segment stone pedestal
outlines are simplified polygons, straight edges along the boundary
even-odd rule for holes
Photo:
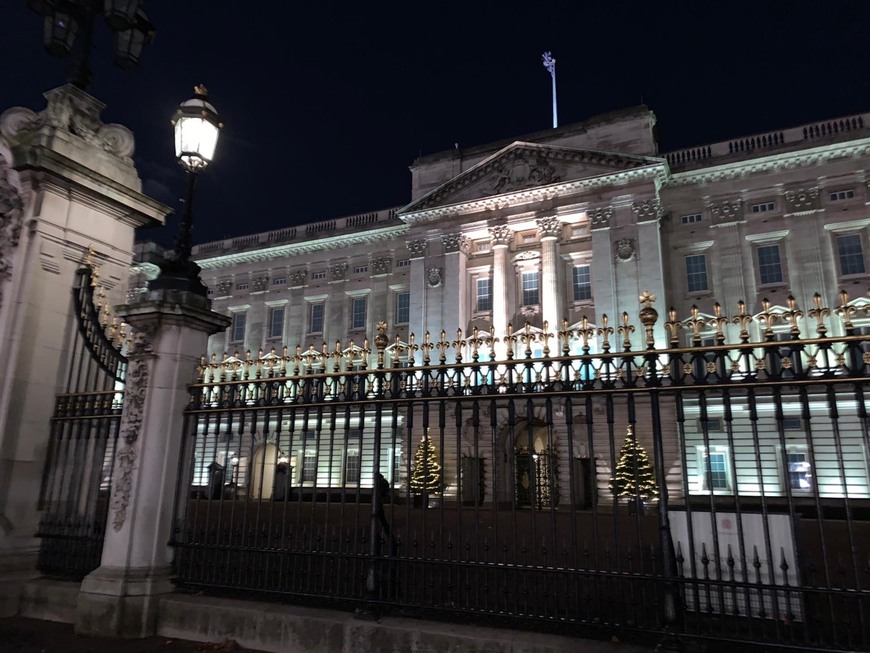
[[[172,590],[171,574],[172,550],[168,545],[171,536],[182,442],[183,412],[188,400],[187,385],[193,381],[200,356],[206,349],[208,336],[228,327],[230,318],[211,312],[206,299],[186,292],[159,290],[148,293],[145,301],[117,309],[135,331],[128,370],[119,444],[116,453],[110,508],[100,567],[86,577],[82,583],[76,617],[76,631],[83,634],[125,637],[145,637],[155,634],[157,597]]]

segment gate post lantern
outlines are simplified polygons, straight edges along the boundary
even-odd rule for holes
[[[159,597],[174,590],[171,578],[173,524],[177,505],[183,512],[185,484],[179,464],[186,439],[183,414],[189,399],[188,386],[207,344],[208,336],[229,327],[230,318],[212,311],[205,287],[198,277],[199,267],[190,259],[193,193],[197,174],[207,166],[214,154],[220,125],[215,109],[205,99],[205,88],[198,86],[194,98],[183,103],[174,118],[177,159],[188,171],[188,195],[174,256],[166,262],[141,302],[120,307],[115,311],[131,326],[133,332],[119,440],[116,451],[108,517],[100,567],[87,576],[82,583],[76,614],[76,631],[83,634],[128,637],[146,637],[155,634]]]

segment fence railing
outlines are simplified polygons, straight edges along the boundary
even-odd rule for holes
[[[775,332],[769,305],[757,316],[713,316],[665,321],[667,348],[655,349],[657,317],[648,300],[639,317],[645,349],[633,350],[627,314],[618,330],[581,324],[552,336],[545,329],[463,337],[388,345],[385,324],[369,346],[230,358],[204,364],[188,404],[175,534],[176,572],[182,584],[341,604],[367,611],[401,610],[407,614],[451,613],[605,634],[686,636],[771,646],[860,650],[870,645],[870,485],[867,454],[870,449],[865,391],[870,374],[870,339],[854,326],[861,307],[832,312],[818,305],[806,314],[779,315],[787,331]],[[830,319],[840,320],[846,335],[828,338]],[[749,325],[758,322],[760,339],[751,340]],[[695,346],[679,347],[684,330]]]

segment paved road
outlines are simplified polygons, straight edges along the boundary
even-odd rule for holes
[[[17,617],[0,619],[0,653],[200,653],[258,653],[250,649],[243,649],[232,641],[220,643],[204,643],[158,637],[135,640],[127,640],[112,638],[84,637],[75,634],[72,625]]]

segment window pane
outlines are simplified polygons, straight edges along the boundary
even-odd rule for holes
[[[231,333],[231,342],[243,342],[244,340],[246,321],[246,313],[237,313],[233,315],[233,319]]]
[[[283,307],[271,308],[270,318],[269,337],[272,338],[280,338],[283,334],[284,314],[285,310]]]
[[[783,280],[779,249],[778,245],[762,246],[757,249],[757,253],[759,265],[760,281],[762,284],[781,283]]]
[[[349,432],[347,450],[345,460],[345,483],[359,484],[361,475],[361,442],[362,432],[358,429],[354,429]]]
[[[792,490],[812,490],[812,484],[811,465],[805,452],[791,452],[786,454],[789,484]]]
[[[708,489],[717,490],[728,490],[726,461],[726,457],[724,453],[717,453],[713,452],[708,454],[707,459],[707,468],[705,471],[706,480],[710,486]]]
[[[478,279],[476,284],[477,288],[477,311],[480,312],[492,311],[491,279],[487,278],[485,279]]]
[[[686,256],[687,285],[689,292],[697,292],[709,290],[708,285],[706,266],[706,256],[702,254],[700,255]]]
[[[320,303],[310,305],[310,316],[309,333],[319,333],[323,331],[324,311],[324,304]]]
[[[410,314],[410,293],[407,292],[397,293],[396,300],[396,324],[405,324],[409,322]]]
[[[522,274],[523,302],[523,306],[535,305],[540,303],[539,297],[538,276],[538,272],[526,272]]]
[[[352,304],[352,310],[351,329],[361,329],[365,328],[366,322],[366,298],[354,298]]]
[[[850,234],[838,237],[838,247],[841,270],[841,275],[862,274],[865,272],[865,268],[862,243],[860,234]]]
[[[573,267],[573,291],[574,301],[579,301],[588,300],[592,298],[591,287],[590,265],[582,265]]]
[[[303,457],[302,472],[301,479],[303,483],[315,483],[317,474],[317,462],[316,433],[313,431],[307,431],[305,435]]]

